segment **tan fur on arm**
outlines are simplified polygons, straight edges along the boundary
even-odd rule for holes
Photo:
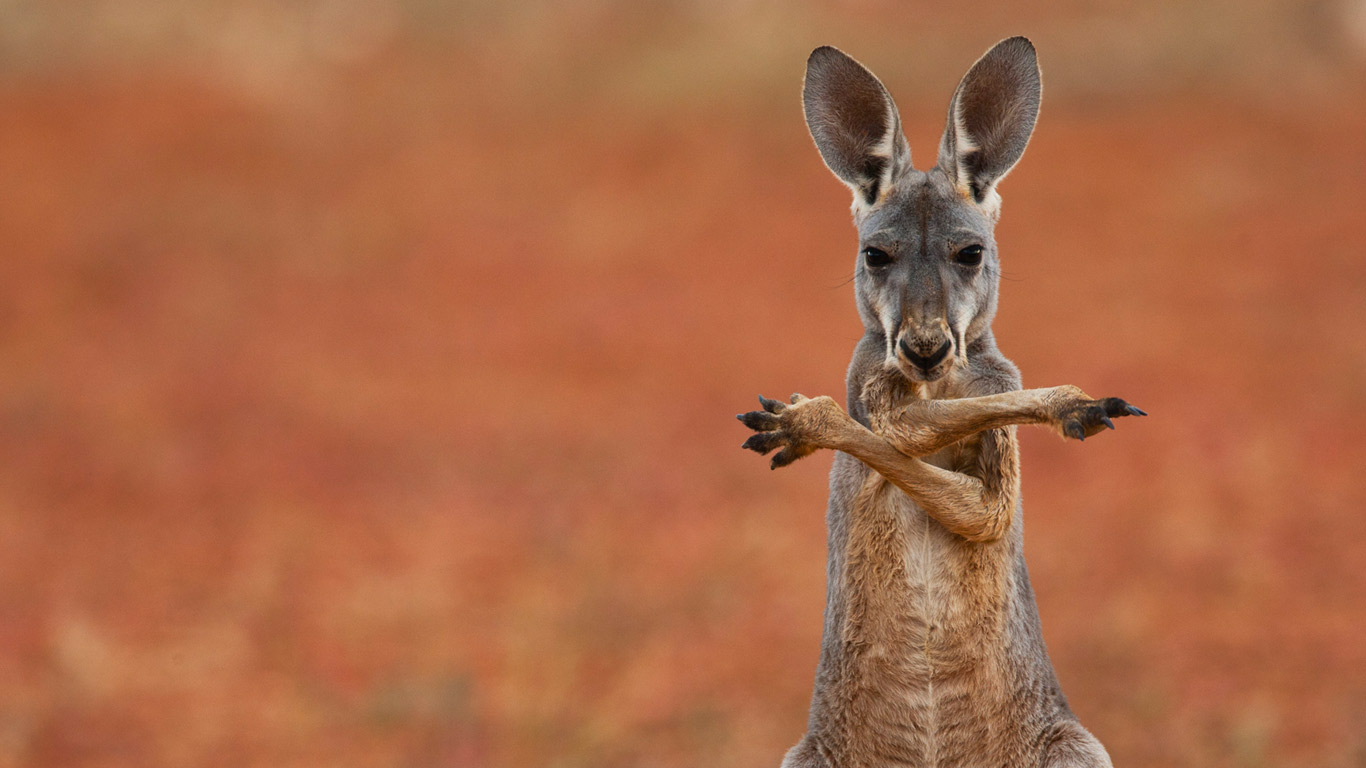
[[[1015,425],[1047,423],[1059,428],[1065,418],[1074,418],[1080,408],[1098,407],[1080,389],[1070,386],[1012,391],[967,398],[928,400],[908,397],[905,379],[889,371],[871,376],[863,388],[863,401],[872,429],[862,426],[829,397],[807,398],[794,394],[790,406],[767,401],[768,412],[742,415],[752,427],[762,431],[745,444],[762,452],[786,445],[773,461],[779,467],[821,448],[839,449],[862,461],[900,489],[951,532],[973,541],[990,541],[1002,537],[1010,529],[1019,496],[1019,462]],[[974,437],[973,463],[954,472],[925,462],[922,458]],[[1091,429],[1103,429],[1102,423],[1093,420]]]
[[[857,430],[849,429],[838,448],[859,459],[899,488],[948,530],[971,541],[992,541],[1002,538],[1012,525],[1019,489],[1018,454],[1013,428],[995,430],[983,435],[977,467],[978,476],[943,469],[904,454],[889,441],[856,424]]]
[[[1000,539],[1010,529],[1019,497],[1019,459],[1015,425],[1049,422],[1057,399],[1081,392],[1072,387],[1006,392],[979,397],[948,400],[909,399],[905,379],[889,370],[869,377],[862,391],[872,429],[850,434],[849,443],[842,450],[854,455],[910,496],[918,505],[952,532],[974,542]],[[956,472],[936,467],[919,459],[977,434],[978,438],[973,464]]]
[[[977,397],[938,400],[906,399],[904,380],[894,374],[871,376],[863,389],[872,431],[888,439],[901,452],[916,458],[930,455],[975,434],[1017,425],[1046,424],[1058,427],[1060,407],[1068,403],[1087,399],[1085,393],[1073,386],[1011,391]]]

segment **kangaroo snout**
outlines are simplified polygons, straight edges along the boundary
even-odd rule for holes
[[[927,374],[942,362],[947,357],[952,346],[951,339],[926,339],[917,337],[912,344],[906,337],[902,337],[898,344],[899,351],[905,360],[922,372]]]

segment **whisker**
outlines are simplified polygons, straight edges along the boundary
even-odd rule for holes
[[[830,290],[834,290],[842,287],[846,285],[855,280],[857,276],[857,272],[855,271],[848,276],[848,278],[835,285],[829,287]]]
[[[1002,270],[987,267],[987,271],[995,275],[999,279],[1015,282],[1024,280],[1026,278],[1014,276],[1018,273],[1008,273]]]

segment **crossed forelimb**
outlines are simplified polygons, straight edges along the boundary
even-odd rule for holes
[[[859,423],[828,396],[809,398],[794,393],[788,405],[760,396],[763,409],[742,414],[737,417],[755,432],[742,447],[764,454],[779,449],[771,464],[776,469],[823,448],[839,450],[858,459],[909,495],[914,502],[951,531],[972,541],[998,540],[1010,528],[1019,492],[1018,450],[1014,426],[1041,423],[1057,429],[1063,436],[1080,440],[1114,426],[1111,417],[1147,414],[1116,397],[1093,400],[1075,386],[1011,391],[977,397],[935,400],[905,399],[893,374],[882,374],[872,377],[862,391],[872,430]],[[981,435],[974,467],[962,472],[949,471],[921,459],[974,435]]]

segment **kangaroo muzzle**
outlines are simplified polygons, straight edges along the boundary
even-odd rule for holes
[[[903,358],[912,365],[927,374],[947,358],[952,348],[952,340],[943,338],[935,339],[917,339],[910,341],[905,336],[898,342],[898,348]]]

